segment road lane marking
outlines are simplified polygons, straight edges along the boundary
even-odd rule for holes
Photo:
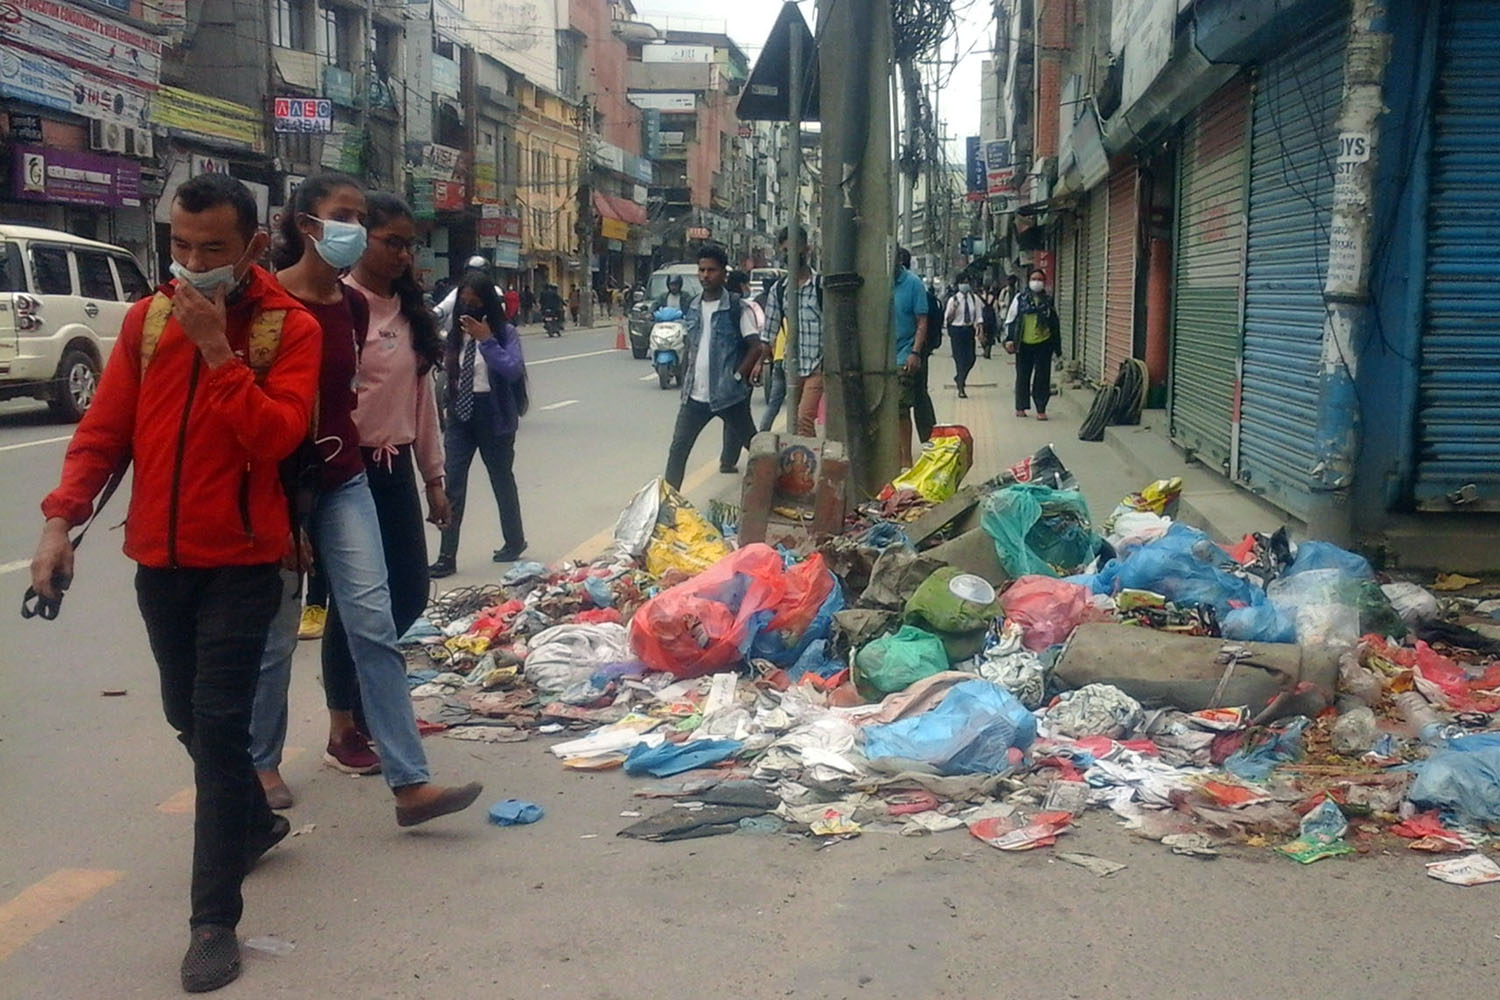
[[[576,399],[570,399],[546,405],[539,408],[539,410],[544,411],[556,410],[573,405],[580,401]]]
[[[116,870],[61,869],[28,887],[0,907],[0,961],[4,961],[42,931],[56,924],[82,903],[120,879],[124,873]]]
[[[157,811],[171,815],[193,815],[195,807],[195,786],[187,786],[172,795],[157,806]],[[303,747],[285,747],[282,753],[282,760],[283,764],[293,761],[303,753]]]
[[[53,437],[26,442],[4,445],[0,445],[0,452],[63,442],[71,440],[71,435]]]
[[[616,353],[615,348],[601,350],[557,357],[545,358],[526,362],[527,366],[532,366],[560,362]]]
[[[1,575],[27,568],[31,565],[31,560],[16,560],[16,561],[0,564],[0,575]]]

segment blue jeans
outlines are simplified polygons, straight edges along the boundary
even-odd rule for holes
[[[379,523],[365,472],[318,497],[308,528],[333,599],[338,605],[355,664],[366,721],[381,759],[382,772],[391,789],[429,781],[429,772],[409,694],[405,661],[398,648]],[[284,601],[268,637],[260,675],[251,730],[251,755],[258,770],[279,767],[286,729],[286,706],[299,612],[294,601]]]
[[[769,377],[765,384],[765,395],[767,407],[762,417],[759,427],[760,433],[769,432],[775,420],[783,408],[787,393],[787,381],[784,362],[776,360],[772,366]]]

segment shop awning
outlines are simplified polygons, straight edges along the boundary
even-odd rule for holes
[[[593,204],[595,212],[603,218],[616,220],[623,223],[639,225],[647,224],[646,211],[644,207],[630,200],[593,192]]]

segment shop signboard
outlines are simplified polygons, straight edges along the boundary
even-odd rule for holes
[[[161,86],[151,102],[150,117],[153,127],[181,137],[200,140],[216,145],[230,145],[258,152],[265,152],[265,144],[263,113],[251,107],[175,87]]]
[[[111,208],[140,206],[140,164],[127,158],[17,144],[13,150],[12,193],[19,200],[53,202]]]
[[[162,44],[159,38],[108,17],[91,12],[78,4],[49,0],[6,0],[0,7],[0,40],[26,46],[29,50],[45,52],[66,65],[96,73],[102,78],[129,81],[135,88],[148,91],[156,89],[160,76]]]
[[[9,46],[5,36],[0,35],[0,96],[17,99],[51,109],[80,115],[89,119],[115,123],[131,128],[149,128],[150,96],[147,91],[106,78],[100,74],[66,64],[57,59]]]
[[[279,133],[329,133],[333,131],[333,117],[332,102],[325,98],[276,97],[273,102],[273,114],[274,130]]]

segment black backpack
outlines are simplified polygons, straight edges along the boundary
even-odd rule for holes
[[[927,315],[928,319],[927,338],[923,352],[924,356],[933,354],[941,345],[945,318],[945,312],[942,304],[933,290],[927,289],[928,304]]]

